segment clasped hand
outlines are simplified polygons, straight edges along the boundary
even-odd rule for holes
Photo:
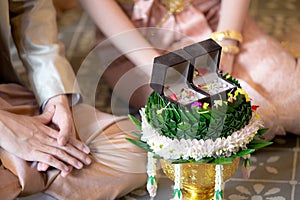
[[[91,160],[88,155],[89,153],[89,148],[82,142],[76,139],[75,130],[73,123],[72,116],[68,106],[66,108],[64,98],[59,97],[48,102],[43,113],[37,116],[28,116],[20,115],[4,111],[0,111],[0,127],[1,135],[0,146],[7,151],[27,161],[38,161],[38,170],[43,171],[47,170],[49,165],[62,171],[60,175],[65,176],[72,171],[72,167],[79,169],[85,164],[87,165],[91,163]],[[55,128],[49,126],[52,122],[57,127]]]

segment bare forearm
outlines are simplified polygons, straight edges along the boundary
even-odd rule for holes
[[[248,12],[248,9],[250,4],[250,0],[222,0],[221,7],[219,24],[218,25],[218,31],[231,30],[238,31],[239,33],[242,29],[244,22],[244,20]]]
[[[222,45],[222,54],[220,66],[220,69],[224,72],[232,73],[234,69],[233,70],[233,66],[235,55],[239,53],[240,49],[239,48],[239,43],[243,41],[243,38],[241,34],[245,18],[248,12],[249,5],[251,0],[222,0],[221,4],[220,17],[218,25],[217,30],[214,34],[221,35],[225,33],[230,35],[222,39],[217,41]]]
[[[97,26],[111,41],[116,47],[132,61],[135,65],[140,66],[149,65],[149,64],[153,62],[153,58],[159,55],[159,54],[151,45],[140,33],[126,15],[117,3],[113,0],[89,0],[87,1],[81,0],[81,3],[85,9],[89,14],[94,21]],[[148,66],[147,69],[142,70],[150,74],[152,69]]]

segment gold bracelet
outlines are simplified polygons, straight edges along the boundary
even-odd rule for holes
[[[238,47],[234,45],[225,45],[227,46],[222,46],[222,51],[223,53],[234,54],[238,54],[239,52],[239,47]]]
[[[232,31],[228,30],[227,31],[215,32],[212,33],[211,36],[212,39],[218,42],[222,41],[226,39],[236,40],[237,41],[241,43],[243,41],[243,37],[242,34],[236,31]]]

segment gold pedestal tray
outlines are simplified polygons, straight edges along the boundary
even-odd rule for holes
[[[184,199],[191,200],[211,200],[214,198],[215,176],[215,164],[205,164],[187,163],[183,163],[182,166],[182,178],[181,180]],[[223,176],[223,180],[225,181],[232,177],[238,168],[240,158],[239,157],[234,160],[232,164],[224,164]],[[163,171],[170,179],[174,181],[174,165],[169,162],[165,160],[160,160],[162,167]]]

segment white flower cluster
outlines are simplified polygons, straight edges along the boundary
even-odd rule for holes
[[[217,138],[215,141],[211,139],[204,140],[190,139],[172,139],[165,136],[161,135],[147,122],[145,114],[145,109],[141,109],[142,123],[142,135],[141,140],[147,143],[153,151],[153,152],[161,157],[166,160],[172,161],[173,160],[182,159],[184,160],[193,159],[196,161],[206,157],[229,157],[237,152],[241,149],[246,149],[247,144],[252,141],[259,128],[262,127],[262,122],[253,116],[248,125],[247,125],[242,129],[235,132],[226,138]]]

